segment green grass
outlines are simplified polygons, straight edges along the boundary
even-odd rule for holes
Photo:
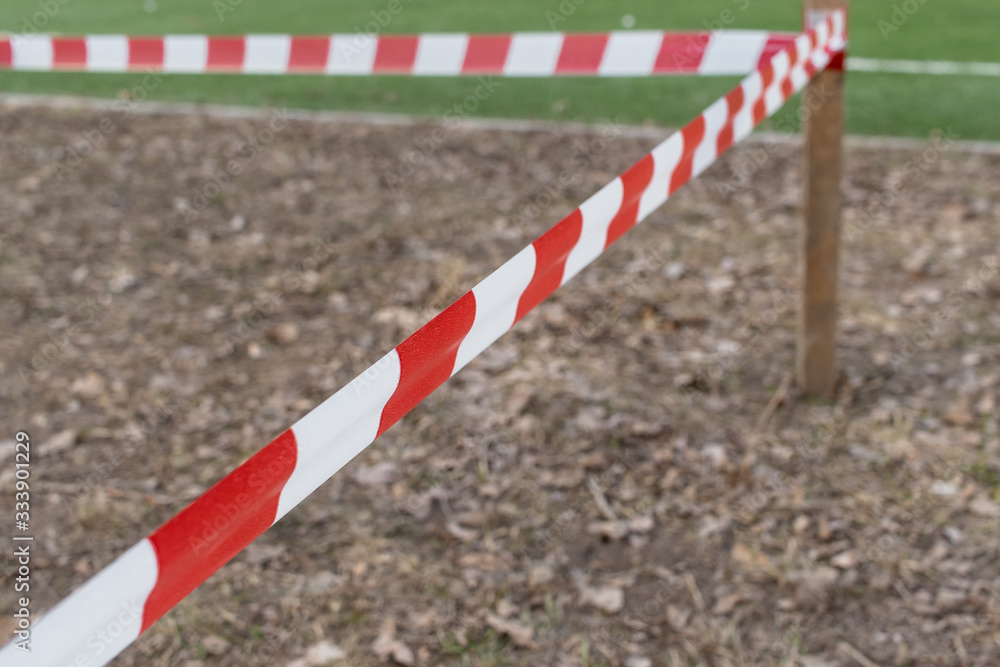
[[[303,0],[280,2],[269,0],[216,0],[234,6],[221,20],[212,0],[130,0],[126,2],[88,2],[84,0],[7,0],[0,9],[0,28],[19,33],[44,1],[60,8],[43,30],[75,34],[121,32],[134,34],[283,32],[318,34],[362,30],[374,11],[385,10],[390,0]],[[149,95],[150,99],[442,115],[476,88],[473,79],[335,78],[308,76],[268,77],[170,75]],[[607,80],[588,79],[504,80],[501,87],[476,111],[476,116],[591,121],[616,117],[622,122],[675,126],[684,123],[735,84],[736,78],[674,78]],[[995,108],[1000,108],[1000,78],[853,74],[848,81],[848,128],[852,133],[921,136],[949,127],[963,139],[1000,139],[1000,124],[993,120]],[[854,2],[851,9],[852,55],[885,58],[1000,61],[1000,43],[995,36],[997,9],[983,0],[928,0],[897,30],[884,37],[878,21],[890,21],[897,2]],[[709,0],[667,3],[660,0],[628,0],[618,3],[585,0],[556,29],[571,31],[620,29],[623,14],[634,14],[637,29],[704,29],[707,23],[726,18],[729,28],[796,30],[800,25],[801,4],[791,0]],[[404,8],[383,31],[388,34],[430,31],[494,32],[551,29],[546,11],[558,11],[560,0],[504,0],[401,0]],[[75,94],[111,97],[140,83],[143,75],[56,74],[0,72],[0,91]],[[565,7],[581,0],[563,0]]]

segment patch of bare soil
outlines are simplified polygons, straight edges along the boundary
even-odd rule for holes
[[[840,387],[834,405],[804,400],[787,380],[794,361],[800,154],[793,146],[740,146],[538,309],[158,623],[116,661],[117,665],[615,665],[988,666],[1000,664],[1000,432],[997,403],[1000,386],[1000,157],[960,154],[939,141],[936,153],[854,150],[847,153]],[[198,116],[117,116],[98,146],[87,152],[83,135],[101,127],[102,113],[38,110],[0,113],[0,345],[3,497],[12,504],[14,432],[26,429],[34,441],[35,613],[49,608],[354,376],[651,148],[646,140],[540,132],[526,133],[293,122],[261,135],[270,120],[224,120]],[[419,142],[432,147],[412,172],[400,164]],[[0,608],[13,609],[13,586],[3,586]],[[404,174],[390,189],[385,173]]]

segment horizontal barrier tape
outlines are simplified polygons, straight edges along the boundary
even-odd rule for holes
[[[434,390],[505,333],[531,309],[584,268],[618,238],[664,203],[673,192],[709,167],[726,148],[748,136],[754,127],[777,110],[846,47],[844,15],[839,11],[808,33],[800,35],[682,130],[674,134],[355,379],[300,420],[178,514],[47,613],[33,630],[30,655],[18,651],[12,643],[0,650],[0,664],[41,666],[107,663],[168,610],[322,484]]]
[[[35,71],[83,71],[96,72],[157,71],[169,73],[205,73],[367,75],[385,74],[447,76],[495,75],[533,77],[574,76],[641,77],[673,74],[744,75],[755,70],[795,39],[795,34],[735,30],[707,32],[682,32],[636,31],[580,34],[533,32],[499,35],[439,34],[368,36],[360,33],[323,36],[262,35],[230,36],[182,35],[135,37],[120,35],[61,36],[45,35],[0,37],[0,69]]]

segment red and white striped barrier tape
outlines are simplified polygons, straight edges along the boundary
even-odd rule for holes
[[[76,37],[43,35],[0,38],[0,69],[39,71],[69,70],[73,71],[114,72],[155,70],[170,73],[214,73],[363,75],[384,74],[449,76],[470,75],[494,75],[536,77],[587,75],[616,77],[641,77],[666,74],[743,75],[754,70],[797,37],[793,34],[735,30],[731,31],[675,33],[639,31],[581,34],[546,32],[495,35],[429,34],[406,36],[372,36],[345,34],[326,36],[255,35],[239,36],[213,36],[197,35],[142,37],[99,35]]]
[[[0,664],[13,666],[104,665],[133,641],[138,635],[311,493],[444,382],[505,333],[531,309],[588,265],[618,238],[664,203],[676,190],[710,166],[718,156],[773,113],[846,47],[845,15],[838,11],[815,29],[801,35],[683,129],[673,135],[381,359],[281,435],[46,614],[33,630],[30,655],[20,652],[11,644],[0,650]]]

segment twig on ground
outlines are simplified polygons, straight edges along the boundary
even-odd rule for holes
[[[794,376],[792,372],[787,372],[779,386],[761,414],[756,423],[751,436],[759,437],[777,408],[785,398],[790,387]]]
[[[597,505],[600,512],[607,520],[616,522],[620,520],[609,503],[604,493],[596,479],[593,477],[589,477],[587,482],[587,486]]]
[[[693,576],[690,572],[685,572],[684,577],[685,583],[689,590],[696,606],[701,614],[705,614],[706,610],[706,604],[702,595]]]
[[[837,648],[841,653],[854,660],[864,667],[880,667],[877,663],[873,662],[858,650],[846,642],[842,641],[838,643]]]
[[[759,417],[747,440],[747,447],[738,470],[737,479],[745,480],[749,479],[749,470],[755,459],[757,448],[763,431],[777,408],[785,399],[794,377],[793,372],[787,372],[783,379]]]

